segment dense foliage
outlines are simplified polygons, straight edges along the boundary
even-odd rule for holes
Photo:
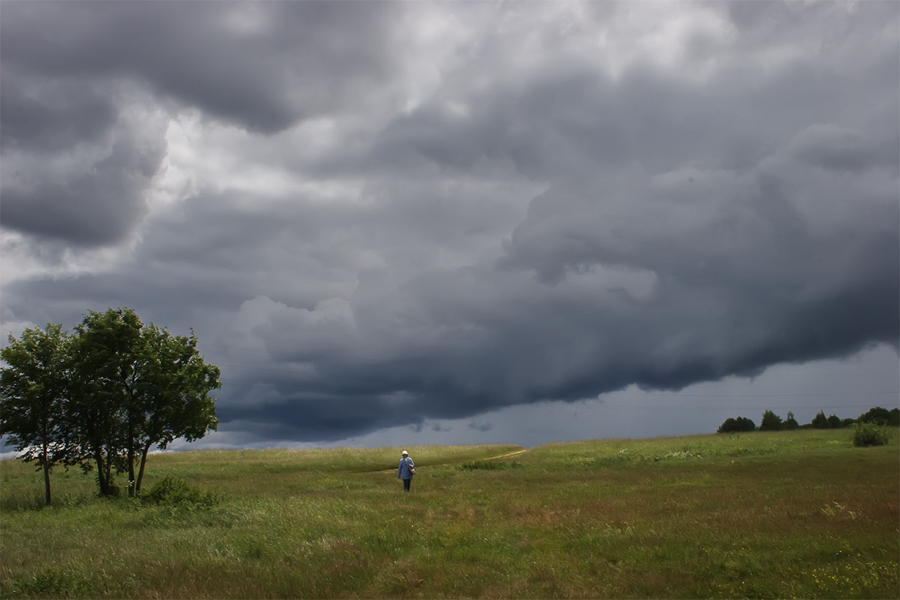
[[[729,418],[721,425],[717,431],[719,433],[752,431],[756,429],[756,425],[750,418],[740,417],[734,418]]]
[[[198,353],[196,336],[174,336],[152,324],[145,325],[131,309],[110,309],[103,313],[91,311],[70,335],[58,325],[47,325],[45,329],[27,329],[18,340],[12,335],[0,354],[5,363],[0,372],[0,431],[25,461],[36,461],[45,474],[46,504],[51,504],[49,471],[57,464],[80,465],[85,471],[96,470],[100,495],[116,495],[115,473],[128,473],[128,495],[139,493],[148,453],[153,446],[164,448],[175,439],[195,440],[216,429],[215,400],[209,392],[220,387],[218,367],[206,364]]]
[[[783,420],[771,410],[766,410],[763,415],[759,429],[762,431],[776,431],[783,428]]]
[[[857,424],[868,424],[881,427],[888,426],[900,426],[900,407],[890,410],[880,407],[874,407],[856,419],[841,419],[835,415],[825,416],[824,411],[819,411],[808,425],[799,425],[792,412],[788,412],[785,420],[770,410],[764,411],[759,430],[765,431],[793,430],[798,428],[827,429],[835,429],[853,426]],[[753,420],[742,417],[726,419],[716,432],[721,433],[749,431],[757,430]],[[871,427],[864,431],[871,431]],[[869,444],[855,444],[859,445],[871,445]]]
[[[856,424],[853,437],[853,445],[857,447],[874,446],[881,446],[886,445],[889,441],[889,437],[883,426],[873,422],[861,422]]]

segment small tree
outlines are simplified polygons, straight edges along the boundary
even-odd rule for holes
[[[825,429],[829,428],[828,420],[823,411],[819,411],[816,415],[811,422],[812,427],[816,429]]]
[[[762,431],[777,431],[783,429],[783,424],[782,419],[771,410],[766,410],[763,414],[761,423],[759,429]]]
[[[789,411],[783,425],[784,429],[789,430],[794,430],[799,428],[799,424],[796,420],[793,412]]]
[[[9,345],[0,350],[0,356],[6,365],[0,372],[0,433],[8,436],[7,445],[13,445],[25,462],[36,461],[44,476],[46,506],[51,504],[50,472],[55,465],[66,462],[72,457],[73,449],[70,443],[67,403],[69,388],[70,364],[69,356],[70,336],[58,325],[48,324],[45,329],[26,329],[18,340],[13,335],[8,336]]]

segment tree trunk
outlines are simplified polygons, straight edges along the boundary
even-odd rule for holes
[[[99,492],[101,496],[105,496],[109,495],[108,485],[108,481],[106,480],[105,469],[102,452],[100,449],[94,451],[97,468],[97,476],[99,488]]]
[[[150,443],[147,443],[142,450],[141,461],[137,478],[136,483],[136,493],[140,494],[141,484],[142,478],[144,473],[146,461],[149,449],[151,445]]]
[[[106,494],[108,496],[113,495],[112,482],[112,470],[114,461],[112,456],[107,451],[106,462],[105,466],[106,472],[105,478]]]
[[[42,463],[44,475],[45,489],[45,499],[47,507],[51,505],[50,469],[48,457],[48,451],[46,443],[43,448],[43,452]]]
[[[134,468],[135,454],[132,441],[129,445],[127,454],[128,468],[128,493],[129,497],[134,497],[136,490],[136,481]]]

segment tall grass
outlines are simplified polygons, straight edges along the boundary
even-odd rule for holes
[[[395,477],[399,449],[320,451],[224,451],[155,455],[149,467],[147,489],[168,477],[183,479],[193,488],[216,496],[217,503],[154,504],[121,498],[112,501],[95,498],[90,478],[77,473],[54,473],[55,506],[42,509],[41,475],[18,462],[0,461],[0,595],[5,598],[304,598],[712,597],[897,598],[900,467],[896,437],[885,446],[854,448],[848,431],[806,431],[583,442],[540,447],[495,462],[486,459],[516,451],[515,447],[443,447],[409,448],[419,468],[409,495]]]

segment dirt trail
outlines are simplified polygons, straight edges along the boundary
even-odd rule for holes
[[[523,449],[506,454],[488,458],[482,460],[496,460],[518,455],[526,452],[528,449]]]

